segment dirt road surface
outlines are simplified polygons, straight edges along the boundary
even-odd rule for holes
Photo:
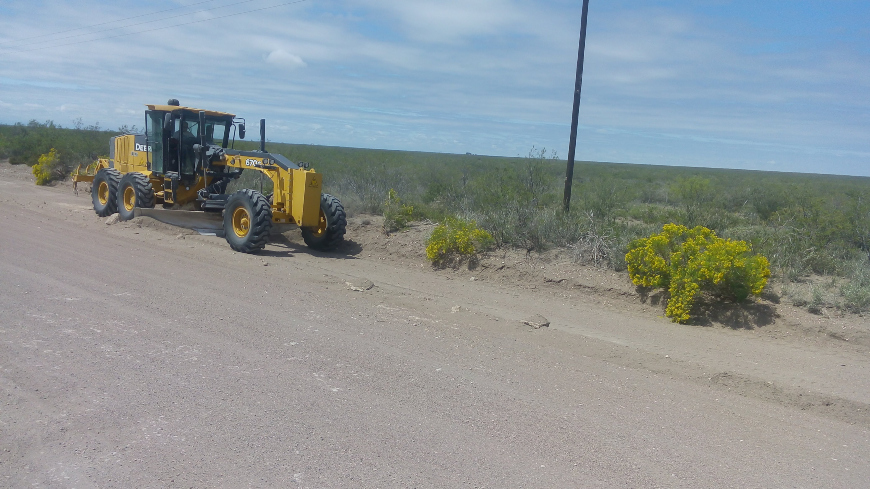
[[[311,253],[292,230],[257,256],[233,253],[222,238],[198,235],[143,218],[111,225],[92,213],[89,194],[73,195],[71,187],[37,188],[25,168],[0,166],[0,487],[297,487],[301,488],[484,487],[867,487],[870,480],[870,347],[860,334],[864,318],[818,318],[826,325],[804,324],[777,311],[763,327],[686,326],[669,323],[657,308],[605,288],[557,286],[563,280],[496,280],[495,271],[437,271],[422,263],[414,249],[392,254],[371,219],[352,218],[348,244],[340,253]],[[521,322],[536,313],[548,318],[551,326],[535,330]],[[841,336],[812,333],[841,327]]]

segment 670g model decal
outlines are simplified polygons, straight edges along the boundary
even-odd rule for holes
[[[272,164],[272,161],[268,159],[264,159],[263,161],[249,158],[245,160],[245,166],[252,167],[264,167]]]

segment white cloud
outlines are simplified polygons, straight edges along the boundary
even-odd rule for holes
[[[510,0],[374,0],[362,2],[373,8],[386,12],[401,22],[401,29],[411,38],[428,42],[440,42],[451,43],[460,41],[464,38],[491,35],[503,30],[520,25],[527,16]]]
[[[299,56],[281,49],[277,49],[270,52],[265,58],[266,62],[272,64],[283,67],[293,69],[305,67],[307,65],[303,59]]]

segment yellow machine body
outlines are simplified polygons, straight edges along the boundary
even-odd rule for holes
[[[134,171],[142,173],[149,171],[148,164],[148,154],[147,147],[137,147],[135,140],[135,135],[130,134],[113,138],[114,148],[114,167],[119,170],[122,174]]]
[[[324,226],[324,217],[321,208],[322,176],[312,169],[298,167],[281,156],[259,151],[239,151],[224,148],[223,153],[209,161],[208,168],[213,169],[221,167],[228,169],[253,170],[263,174],[273,183],[273,193],[271,201],[272,222],[294,224],[316,230]],[[113,137],[110,147],[110,158],[102,158],[84,168],[80,166],[73,173],[73,182],[93,182],[96,174],[104,168],[114,168],[122,175],[133,172],[141,173],[147,177],[154,191],[155,203],[162,204],[166,207],[174,204],[183,205],[196,201],[200,191],[216,181],[205,170],[190,176],[184,183],[171,182],[167,172],[156,172],[151,169],[153,139],[147,143],[144,135],[129,134]],[[171,105],[146,105],[149,110],[164,114],[191,113],[203,113],[208,116],[229,118],[230,122],[236,116],[232,114]]]
[[[213,165],[224,165],[231,168],[239,168],[245,170],[255,170],[260,172],[270,179],[273,185],[272,210],[272,222],[277,223],[287,223],[296,224],[302,227],[309,227],[318,226],[320,219],[320,202],[322,190],[322,176],[312,169],[296,168],[285,170],[279,167],[267,156],[246,156],[227,156],[225,160],[213,162]]]

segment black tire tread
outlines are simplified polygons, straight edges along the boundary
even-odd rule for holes
[[[107,217],[117,212],[117,193],[121,178],[121,173],[117,170],[113,168],[103,168],[97,172],[92,185],[92,200],[95,213],[100,217]],[[108,201],[105,206],[100,206],[97,194],[99,185],[104,179],[107,182],[110,189]]]
[[[323,193],[321,196],[321,209],[326,216],[327,222],[327,226],[325,234],[321,237],[317,237],[309,230],[302,228],[303,239],[309,248],[320,250],[332,250],[338,247],[344,239],[347,224],[346,213],[340,201],[335,197],[329,194]]]
[[[136,198],[135,207],[144,208],[151,208],[155,207],[155,194],[151,182],[144,174],[137,172],[131,172],[126,174],[121,178],[121,182],[118,187],[116,206],[122,220],[128,220],[133,218],[133,214],[124,216],[124,209],[122,211],[124,187],[129,181],[136,193]]]
[[[233,250],[244,253],[257,253],[265,247],[271,231],[272,223],[272,217],[271,206],[265,197],[259,192],[249,189],[243,189],[236,192],[229,197],[224,212],[224,227],[225,237]],[[232,213],[237,207],[235,202],[242,199],[246,200],[250,204],[251,212],[251,226],[248,234],[241,243],[233,243],[234,233],[232,229]]]
[[[150,180],[143,173],[133,173],[133,178],[135,179],[137,187],[137,207],[146,208],[154,208],[156,200],[154,191]],[[141,194],[138,190],[142,190]]]

